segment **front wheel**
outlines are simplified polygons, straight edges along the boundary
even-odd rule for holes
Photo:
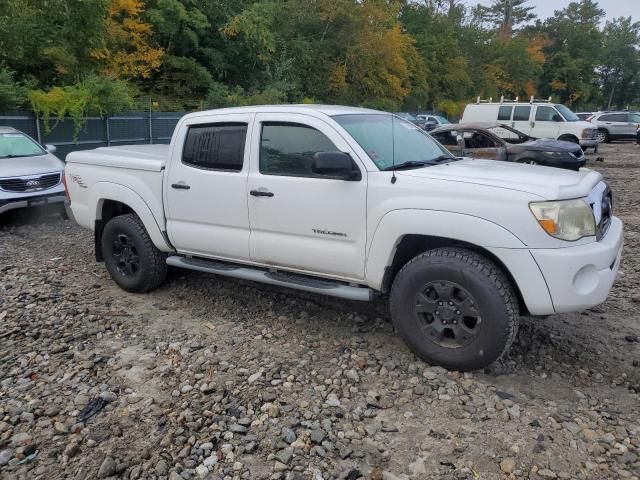
[[[607,130],[605,129],[599,129],[597,132],[597,137],[598,143],[608,143],[610,139],[609,140],[609,135]]]
[[[159,286],[164,280],[167,274],[166,255],[158,250],[151,240],[144,226],[138,216],[134,214],[128,214],[115,217],[109,220],[104,228],[101,241],[102,254],[108,271],[115,282],[124,290],[137,293],[149,291]]]
[[[401,337],[417,355],[429,362],[450,369],[464,371],[480,369],[489,365],[506,352],[515,338],[519,320],[517,299],[510,282],[504,273],[485,257],[469,250],[458,248],[438,248],[419,255],[406,264],[395,278],[391,292],[390,304],[392,320]]]

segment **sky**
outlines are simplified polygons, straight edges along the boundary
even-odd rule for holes
[[[598,0],[599,5],[606,13],[606,20],[622,16],[626,17],[631,16],[633,21],[640,21],[640,0]],[[554,10],[560,10],[564,8],[569,4],[571,0],[529,0],[529,5],[536,7],[534,11],[541,20],[553,15]],[[492,2],[489,0],[466,0],[467,4],[472,5],[477,3],[481,3],[487,5]]]

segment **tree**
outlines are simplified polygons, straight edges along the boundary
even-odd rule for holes
[[[104,65],[102,72],[109,77],[121,79],[150,78],[152,72],[159,68],[164,51],[149,44],[152,28],[151,24],[142,21],[140,17],[143,10],[143,3],[139,0],[110,0],[107,17],[105,21],[105,36],[101,48],[93,50],[92,55]]]
[[[640,42],[640,22],[632,23],[631,17],[621,17],[606,23],[604,30],[603,57],[601,69],[603,93],[607,102],[607,108],[611,109],[613,105],[622,108],[631,103],[640,100],[640,53],[638,49]]]
[[[493,0],[491,6],[477,5],[474,10],[474,15],[482,21],[498,27],[499,35],[504,38],[509,38],[512,36],[514,27],[534,20],[536,16],[533,12],[535,6],[527,6],[529,0]]]

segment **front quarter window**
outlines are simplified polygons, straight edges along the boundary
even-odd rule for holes
[[[0,159],[5,158],[27,157],[39,155],[43,155],[46,153],[41,146],[27,136],[20,133],[4,133],[0,135]]]
[[[554,106],[560,113],[564,118],[566,121],[571,122],[576,121],[580,121],[580,119],[577,115],[564,105],[560,104],[558,104]]]
[[[394,165],[406,164],[412,162],[437,163],[443,159],[451,161],[456,160],[449,152],[421,129],[411,123],[400,119],[389,114],[349,114],[333,116],[333,119],[345,129],[368,155],[380,170],[388,170]]]

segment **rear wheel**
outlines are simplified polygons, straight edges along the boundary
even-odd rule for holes
[[[452,369],[463,371],[479,369],[491,364],[507,351],[516,335],[519,317],[516,297],[508,278],[488,259],[472,251],[459,248],[439,248],[421,254],[406,264],[395,278],[391,292],[390,305],[393,322],[400,335],[415,353],[428,362]]]
[[[164,281],[167,272],[166,255],[158,250],[153,243],[140,219],[134,213],[115,217],[108,221],[104,228],[101,241],[102,252],[106,267],[114,281],[123,289],[130,292],[144,292],[154,289]]]

